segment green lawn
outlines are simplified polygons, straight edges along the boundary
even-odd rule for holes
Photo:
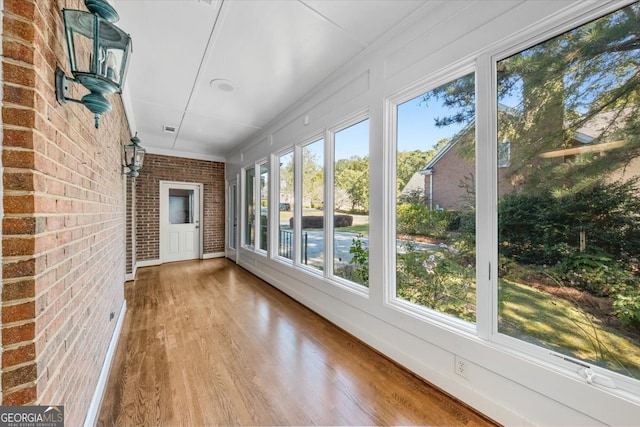
[[[500,306],[499,329],[502,333],[545,347],[635,378],[640,378],[640,344],[625,336],[622,332],[610,327],[569,301],[517,282],[502,280],[500,286]]]

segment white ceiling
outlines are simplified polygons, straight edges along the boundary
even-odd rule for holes
[[[229,152],[266,126],[286,109],[422,6],[427,0],[114,0],[113,4],[120,16],[119,27],[132,35],[133,51],[124,90],[124,99],[133,127],[149,152],[182,156],[224,158]],[[175,133],[166,133],[163,126],[176,127]]]

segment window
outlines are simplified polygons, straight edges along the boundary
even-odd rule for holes
[[[476,321],[475,263],[475,137],[474,74],[468,74],[405,102],[397,107],[396,200],[396,296],[408,302],[471,322]],[[461,106],[451,100],[464,94],[469,103]]]
[[[253,247],[255,243],[255,189],[255,168],[253,167],[245,171],[245,213],[244,217],[245,221],[244,228],[244,244],[249,247]]]
[[[498,141],[510,141],[510,163],[507,169],[498,171],[498,247],[499,257],[498,330],[501,334],[548,349],[552,355],[561,354],[579,360],[578,367],[598,366],[640,380],[640,282],[638,273],[640,254],[640,200],[639,196],[640,162],[640,81],[639,77],[640,48],[629,32],[640,13],[637,3],[497,62],[497,93],[499,104],[510,107],[497,112]]]
[[[279,157],[279,211],[278,228],[279,232],[278,249],[278,256],[293,260],[294,243],[293,220],[295,204],[294,193],[294,152],[289,152]]]
[[[364,286],[368,286],[369,276],[368,222],[369,208],[369,121],[368,119],[334,133],[334,178],[333,199],[334,203],[333,240],[334,275]]]
[[[169,220],[171,224],[191,224],[194,222],[193,207],[193,190],[179,189],[169,188]]]
[[[324,270],[324,139],[302,146],[302,216],[301,220],[302,238],[302,263],[319,270]]]
[[[259,245],[260,249],[266,251],[268,246],[269,200],[269,170],[268,163],[264,162],[259,165],[260,173],[259,189],[260,223],[260,238]]]

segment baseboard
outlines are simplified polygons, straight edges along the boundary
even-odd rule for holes
[[[96,424],[98,415],[104,394],[110,369],[115,353],[116,348],[123,324],[126,311],[126,299],[122,306],[105,358],[103,365],[89,409],[84,422],[84,427],[94,427]]]
[[[202,258],[203,259],[208,259],[225,257],[226,256],[225,252],[214,252],[216,253],[212,253],[204,254]]]
[[[136,268],[142,267],[146,267],[153,266],[161,265],[162,263],[160,259],[154,259],[156,260],[152,260],[138,261],[136,264]]]

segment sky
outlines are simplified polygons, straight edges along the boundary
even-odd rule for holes
[[[428,108],[422,101],[422,95],[398,105],[398,137],[397,142],[399,151],[412,151],[418,149],[426,151],[432,148],[441,138],[453,137],[463,126],[455,124],[441,128],[436,127],[434,119],[452,114],[453,110],[438,105],[438,100],[431,100]],[[368,154],[368,124],[368,120],[338,132],[335,137],[335,160],[346,159],[357,155],[362,156]]]

